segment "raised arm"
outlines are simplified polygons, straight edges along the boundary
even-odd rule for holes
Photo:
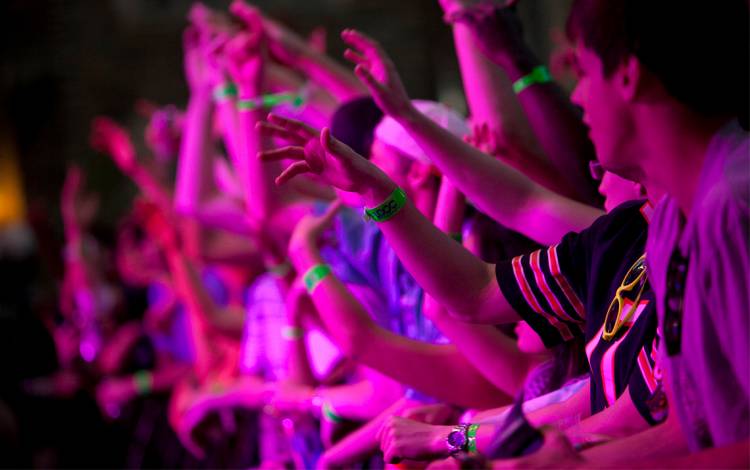
[[[534,133],[551,163],[577,193],[577,199],[598,206],[600,198],[596,191],[596,187],[587,170],[588,161],[595,159],[594,149],[580,116],[562,90],[554,81],[531,85],[517,95]],[[529,74],[542,63],[524,42],[520,20],[514,9],[494,5],[490,2],[474,2],[469,6],[465,0],[441,0],[449,21],[465,25],[470,29],[478,45],[489,59],[501,67],[512,82]]]
[[[126,130],[110,118],[101,116],[93,120],[90,140],[93,148],[108,155],[121,171],[133,181],[141,192],[150,199],[164,208],[171,207],[171,189],[165,185],[147,168],[139,162],[130,136]]]
[[[402,337],[378,326],[362,305],[347,287],[331,272],[313,289],[310,296],[328,333],[344,354],[396,380],[442,400],[467,406],[493,406],[509,400],[472,367],[454,346],[435,345]],[[313,266],[324,263],[317,245],[320,232],[331,220],[337,207],[333,206],[321,217],[307,217],[300,222],[290,242],[289,256],[297,271],[304,274]],[[439,368],[447,379],[456,384],[456,387],[446,387],[434,381],[434,368]]]
[[[367,86],[379,107],[401,124],[453,184],[484,212],[502,224],[544,244],[554,244],[567,232],[580,230],[590,225],[603,211],[553,193],[507,165],[472,147],[422,114],[411,104],[393,64],[377,42],[356,31],[345,30],[341,37],[352,47],[345,52],[345,56],[357,64],[354,72]]]
[[[578,197],[577,191],[572,189],[566,179],[559,177],[559,173],[540,147],[533,135],[527,119],[512,89],[507,74],[496,64],[489,60],[479,48],[472,32],[465,24],[455,21],[452,25],[455,49],[460,67],[463,85],[471,117],[474,122],[486,123],[490,133],[514,152],[504,152],[501,159],[536,182],[555,192],[574,199]]]
[[[425,291],[458,315],[474,321],[496,323],[517,321],[518,317],[502,294],[495,278],[494,266],[481,261],[439,230],[407,200],[402,208],[396,215],[380,226],[388,241],[406,267]],[[327,183],[342,190],[361,193],[366,206],[375,207],[391,196],[397,186],[382,171],[332,136],[327,128],[320,133],[300,122],[270,115],[269,122],[260,124],[265,131],[286,139],[294,145],[275,150],[264,152],[261,159],[296,159],[277,179],[277,184],[282,184],[296,175],[310,172]]]

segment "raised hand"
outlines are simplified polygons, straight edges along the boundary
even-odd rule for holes
[[[278,149],[261,152],[258,157],[266,161],[274,161],[286,159],[295,161],[276,178],[276,184],[281,185],[298,175],[305,174],[315,175],[325,183],[344,191],[366,194],[374,190],[392,191],[395,185],[381,170],[331,135],[329,129],[325,128],[320,132],[298,121],[270,114],[267,122],[258,123],[259,129],[266,134],[284,139],[292,145]]]
[[[130,136],[127,131],[114,121],[106,117],[98,117],[93,120],[90,140],[91,146],[96,150],[109,155],[115,164],[126,174],[130,173],[137,167],[137,157]]]
[[[237,34],[226,43],[223,51],[226,58],[228,70],[234,81],[240,85],[252,87],[250,91],[255,94],[260,94],[262,90],[263,67],[266,56],[265,35],[263,25],[263,20],[259,11],[238,0],[232,3],[230,10],[245,26],[244,30]]]
[[[361,32],[351,29],[345,29],[340,36],[349,47],[344,53],[344,57],[356,64],[354,71],[357,76],[369,90],[374,100],[384,113],[396,119],[416,111],[411,102],[404,87],[393,62],[378,43]]]
[[[451,23],[460,23],[466,25],[471,31],[483,53],[502,67],[506,67],[519,51],[525,51],[526,47],[523,38],[522,24],[514,8],[506,8],[508,3],[512,4],[516,2],[488,1],[477,1],[443,0],[447,21]],[[453,8],[457,4],[464,4],[459,8]],[[450,4],[449,8],[444,4]]]

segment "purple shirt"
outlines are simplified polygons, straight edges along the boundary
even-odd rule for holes
[[[675,200],[667,195],[657,206],[650,226],[647,253],[651,281],[657,297],[661,356],[670,381],[676,403],[670,403],[670,411],[677,413],[692,450],[735,443],[750,436],[749,394],[750,390],[750,351],[748,344],[750,333],[750,216],[749,202],[750,180],[750,142],[746,133],[735,123],[723,127],[710,143],[690,216],[685,221]],[[675,247],[688,259],[683,299],[681,344],[679,352],[671,357],[667,354],[664,340],[668,266]]]

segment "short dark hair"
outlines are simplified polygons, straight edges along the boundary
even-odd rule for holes
[[[370,147],[374,139],[374,130],[383,118],[383,113],[371,97],[364,96],[352,99],[340,105],[335,111],[331,119],[330,130],[333,136],[349,146],[356,152],[362,156],[369,159],[370,155]]]
[[[580,41],[599,56],[603,64],[605,76],[609,76],[628,56],[633,55],[652,73],[656,76],[671,95],[693,111],[709,116],[746,116],[749,108],[750,68],[749,13],[747,0],[723,0],[712,2],[693,0],[575,0],[567,24],[567,35],[573,41]]]

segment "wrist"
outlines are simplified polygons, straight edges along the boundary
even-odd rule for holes
[[[513,82],[531,73],[535,67],[543,64],[535,57],[533,53],[524,46],[518,51],[507,53],[495,60],[506,73],[511,82]]]
[[[444,426],[435,426],[435,430],[432,434],[430,445],[431,453],[436,456],[444,456],[446,457],[450,455],[450,451],[446,441],[449,434],[454,430],[454,426]]]
[[[362,199],[366,207],[375,207],[383,203],[386,199],[390,197],[394,190],[398,188],[398,185],[386,175],[384,174],[373,174],[370,182],[362,192]]]
[[[314,241],[305,240],[304,242],[297,243],[289,248],[289,257],[295,269],[299,273],[304,273],[311,267],[317,264],[324,263],[316,242]]]

